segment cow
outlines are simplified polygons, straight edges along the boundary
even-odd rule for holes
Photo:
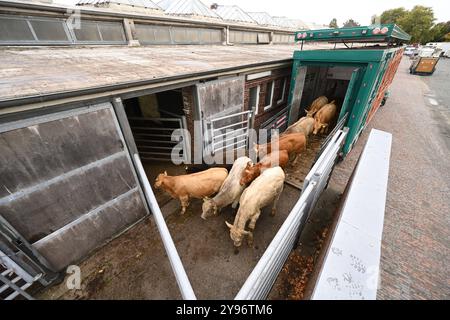
[[[223,208],[232,203],[233,210],[237,206],[240,197],[245,187],[246,186],[241,185],[239,180],[242,174],[248,163],[251,163],[251,159],[245,156],[243,156],[235,160],[231,169],[228,175],[220,189],[217,195],[213,198],[206,197],[203,199],[202,212],[201,218],[205,219],[213,215],[217,215],[220,211]]]
[[[195,198],[202,199],[205,197],[210,196],[218,192],[223,183],[227,177],[228,171],[224,168],[212,168],[204,171],[191,174],[172,176],[167,175],[167,172],[161,173],[157,176],[155,183],[155,188],[161,188],[167,192],[171,196],[180,200],[181,204],[181,214],[183,215],[189,205],[189,198]]]
[[[286,150],[290,156],[288,157],[295,156],[294,162],[296,162],[299,154],[306,149],[306,137],[304,133],[290,133],[273,139],[270,143],[260,145],[256,144],[254,146],[254,150],[261,158],[273,151],[282,150]]]
[[[253,233],[257,221],[261,213],[261,209],[272,203],[272,207],[271,216],[275,215],[277,203],[282,192],[285,176],[283,169],[278,166],[266,170],[247,187],[242,194],[239,203],[239,208],[234,220],[234,224],[231,224],[226,221],[225,222],[230,230],[230,236],[236,249],[240,247],[245,236],[248,236],[248,244],[251,248],[253,244]],[[248,230],[245,230],[248,222]]]
[[[269,168],[277,166],[284,168],[287,164],[289,160],[289,156],[287,150],[280,150],[278,151],[274,151],[267,155],[259,162],[255,164],[248,162],[245,168],[242,173],[240,181],[240,185],[243,186],[247,185],[260,175],[262,172]]]
[[[313,134],[316,135],[319,133],[327,133],[329,128],[329,124],[334,120],[336,114],[337,108],[334,100],[332,102],[326,105],[319,110],[314,117],[315,120]]]
[[[313,117],[309,116],[305,116],[307,117],[303,117],[299,120],[290,126],[285,130],[281,136],[291,133],[304,133],[306,138],[307,137],[313,132],[314,124],[315,121]]]
[[[313,101],[309,109],[309,110],[306,111],[307,115],[307,116],[312,117],[324,106],[328,103],[328,98],[325,96],[320,96]]]

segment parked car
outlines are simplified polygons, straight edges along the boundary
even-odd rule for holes
[[[429,46],[437,48],[442,50],[441,52],[441,56],[445,56],[446,52],[450,50],[450,42],[436,42],[432,43],[427,43],[426,46]]]
[[[404,55],[406,55],[410,57],[417,55],[418,51],[418,49],[416,47],[412,46],[408,46],[405,48]]]

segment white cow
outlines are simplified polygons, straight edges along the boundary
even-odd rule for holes
[[[251,159],[245,156],[243,156],[235,160],[231,169],[227,177],[221,187],[217,195],[213,198],[206,197],[203,199],[202,212],[201,218],[205,219],[213,215],[217,215],[221,209],[231,204],[234,209],[239,202],[240,197],[246,185],[240,185],[240,180],[242,173],[246,167],[249,162],[251,163]]]
[[[226,225],[230,228],[230,236],[234,243],[235,248],[241,246],[244,236],[248,236],[248,243],[251,247],[253,243],[253,232],[256,222],[261,214],[261,209],[273,202],[271,215],[275,214],[277,202],[282,192],[285,176],[283,169],[278,166],[273,168],[267,169],[246,188],[242,194],[239,202],[240,206],[234,221],[234,224],[232,225],[226,221]],[[248,221],[249,231],[245,230]]]

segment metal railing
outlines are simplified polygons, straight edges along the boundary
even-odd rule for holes
[[[288,113],[290,108],[291,107],[287,106],[272,117],[263,123],[260,127],[262,129],[266,129],[268,130],[268,134],[270,133],[270,129],[279,129],[280,131],[284,131],[288,126]]]
[[[292,250],[296,242],[320,195],[325,188],[334,166],[335,162],[344,143],[347,131],[339,130],[334,135],[322,154],[307,176],[304,183],[302,194],[292,210],[257,264],[234,299],[241,300],[265,299],[270,291],[289,254]]]
[[[142,181],[144,192],[148,201],[149,206],[153,214],[154,219],[158,229],[173,271],[183,299],[190,300],[195,300],[196,298],[193,290],[174,243],[155,196],[148,180],[140,158],[138,154],[134,154],[134,160],[138,171]]]
[[[187,130],[187,126],[186,117],[169,114],[170,117],[151,118],[139,117],[129,117],[130,125],[138,149],[142,159],[149,160],[154,160],[171,161],[172,152],[176,152],[182,155],[182,162],[187,163],[190,156],[190,142],[188,138],[185,134],[185,130]],[[180,135],[173,136],[174,130],[183,129],[178,131]],[[179,140],[172,140],[177,137]],[[178,146],[181,142],[182,146]]]
[[[250,110],[210,119],[205,121],[205,126],[206,130],[204,147],[206,151],[213,155],[220,150],[235,150],[248,147],[249,130],[253,127],[254,115],[254,110]]]

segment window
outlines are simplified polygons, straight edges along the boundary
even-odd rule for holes
[[[279,84],[279,89],[275,98],[276,102],[277,100],[277,105],[278,105],[284,102],[286,97],[285,91],[286,93],[287,78],[283,78],[278,80]]]
[[[264,110],[270,109],[272,107],[272,103],[274,90],[274,81],[270,81],[272,82],[267,83],[266,87],[265,98],[265,105]]]
[[[30,23],[39,41],[58,41],[67,42],[68,40],[67,34],[64,28],[63,21],[59,20],[30,20]]]
[[[84,41],[89,42],[87,41],[97,42],[101,41],[100,35],[97,24],[94,22],[81,21],[80,26],[82,28],[74,28],[73,30],[77,41]]]
[[[258,114],[259,96],[260,91],[260,87],[258,84],[258,86],[250,88],[249,91],[249,104],[248,102],[249,110],[250,110],[255,107],[255,115]]]
[[[266,44],[270,43],[269,33],[258,33],[257,35],[257,39],[258,43],[261,43]]]

